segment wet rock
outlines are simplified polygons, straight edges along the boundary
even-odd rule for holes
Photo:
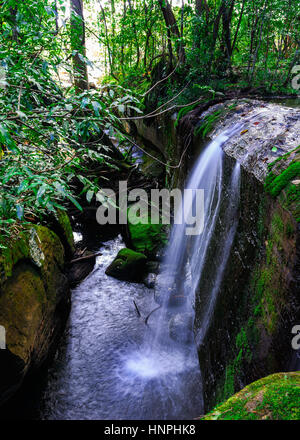
[[[292,151],[299,145],[300,127],[300,110],[295,108],[290,108],[280,105],[253,100],[248,100],[244,99],[239,101],[239,108],[241,112],[237,113],[235,107],[229,113],[225,110],[235,103],[229,101],[223,105],[225,112],[224,116],[213,131],[209,135],[211,139],[236,123],[244,123],[244,125],[238,133],[230,138],[225,144],[223,148],[226,154],[238,160],[245,169],[256,177],[261,182],[263,182],[268,172],[268,165],[277,158]],[[213,113],[216,109],[216,105],[209,109],[209,113]]]
[[[114,261],[110,264],[105,273],[110,276],[112,276],[121,280],[132,281],[141,281],[145,272],[147,257],[143,254],[132,250],[127,248],[123,248],[125,249],[120,250],[117,256]]]
[[[155,286],[157,275],[153,273],[149,273],[144,279],[143,281],[146,287],[150,288],[154,288]]]
[[[179,313],[173,316],[169,322],[169,333],[171,338],[177,342],[187,344],[193,342],[193,317],[191,313],[186,312],[184,313]]]
[[[91,257],[91,258],[73,263],[68,271],[68,274],[67,274],[69,282],[71,287],[74,287],[87,277],[94,268],[95,263],[96,261],[96,257]],[[93,253],[89,251],[85,251],[82,256],[87,256],[92,254]]]
[[[146,264],[146,269],[148,273],[158,274],[159,272],[159,262],[157,261],[148,261]]]
[[[148,214],[141,214],[140,219],[141,219],[140,223],[134,224],[135,217],[134,219],[136,205],[131,205],[128,211],[128,224],[123,233],[126,245],[136,251],[142,253],[153,260],[156,259],[156,254],[166,243],[166,239],[167,235],[166,232],[167,226],[161,224],[158,213],[155,219],[148,217]]]
[[[64,248],[57,235],[44,226],[29,225],[27,230],[22,232],[16,240],[11,240],[8,247],[0,251],[0,324],[6,329],[6,350],[0,350],[0,363],[1,367],[0,384],[0,404],[13,395],[21,384],[26,373],[30,370],[39,368],[54,351],[68,314],[70,302],[70,293],[67,279],[63,272],[64,264]]]

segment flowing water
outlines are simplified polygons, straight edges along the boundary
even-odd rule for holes
[[[199,371],[198,364],[187,363],[183,350],[167,347],[151,358],[144,356],[143,351],[146,335],[152,335],[155,331],[155,315],[149,319],[148,326],[137,315],[133,303],[134,299],[145,317],[157,305],[153,298],[153,291],[142,285],[117,280],[106,275],[105,270],[116,254],[124,245],[120,237],[107,243],[100,249],[103,255],[97,258],[97,262],[93,272],[73,291],[72,310],[63,343],[59,350],[53,365],[49,373],[48,384],[44,397],[44,406],[41,417],[45,419],[152,419],[171,418],[180,419],[194,417],[200,414],[201,408],[198,402],[201,391],[197,382]]]
[[[236,126],[219,136],[207,146],[196,163],[186,187],[190,189],[204,189],[204,229],[200,235],[186,236],[186,224],[175,225],[172,230],[169,244],[154,293],[143,285],[117,280],[106,275],[105,269],[124,245],[120,237],[109,241],[101,247],[102,256],[98,257],[93,272],[72,293],[72,308],[63,343],[50,370],[41,417],[45,419],[189,419],[199,416],[203,410],[201,375],[193,332],[195,294],[202,276],[208,250],[219,218],[223,187],[223,159],[222,144],[242,127]],[[236,164],[227,188],[229,196],[224,215],[225,228],[222,235],[217,258],[219,262],[214,284],[204,308],[202,323],[197,342],[201,342],[208,328],[237,226],[237,208],[239,196],[239,183],[240,167]],[[158,303],[162,306],[151,315],[146,325],[143,319],[156,308]],[[133,301],[137,303],[143,316],[138,318]],[[192,212],[195,199],[191,198],[188,207]]]

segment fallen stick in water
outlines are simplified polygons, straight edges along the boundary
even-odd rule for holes
[[[147,325],[148,321],[148,320],[152,314],[156,311],[161,308],[161,305],[159,305],[159,306],[151,311],[145,319],[145,325]]]
[[[133,300],[134,305],[137,313],[138,317],[141,317],[141,314],[137,305],[135,301]]]
[[[85,260],[95,257],[100,256],[103,254],[101,253],[95,253],[97,254],[93,254],[86,256],[85,256],[78,258],[75,259],[70,261],[70,264],[84,260]]]

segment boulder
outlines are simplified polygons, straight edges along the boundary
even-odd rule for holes
[[[154,273],[148,273],[145,277],[143,281],[146,287],[150,288],[154,288],[155,286],[157,275]]]
[[[67,274],[70,285],[72,288],[79,284],[82,281],[93,271],[96,262],[96,258],[94,255],[93,257],[72,263],[69,269]],[[89,251],[85,251],[82,255],[84,257],[95,254]],[[76,259],[76,255],[75,253],[74,259]]]
[[[67,212],[59,208],[57,211],[49,216],[44,220],[43,225],[54,232],[58,236],[64,247],[66,256],[66,259],[71,259],[75,251],[75,248],[73,232],[69,216],[68,216]]]
[[[300,112],[299,108],[291,108],[280,105],[259,101],[243,99],[237,102],[238,104],[233,101],[228,101],[223,105],[224,109],[224,115],[209,136],[212,139],[230,127],[237,123],[244,123],[240,130],[225,143],[222,147],[226,155],[238,160],[245,170],[254,175],[257,180],[263,183],[268,173],[268,167],[274,161],[294,151],[299,145],[300,121]],[[211,115],[216,110],[216,106],[212,106],[208,111]],[[293,160],[294,154],[287,159],[288,163]],[[236,106],[228,113],[228,110],[232,105]]]
[[[0,349],[0,363],[1,367],[0,384],[0,404],[12,396],[21,384],[27,372],[38,368],[44,363],[56,347],[58,339],[62,332],[68,314],[70,302],[70,293],[67,279],[64,273],[64,248],[56,234],[44,226],[29,225],[27,229],[20,233],[17,239],[12,239],[5,249],[1,249],[0,258],[0,325],[5,328],[6,338],[6,349]]]
[[[132,281],[141,281],[144,274],[147,260],[147,257],[143,254],[132,250],[127,248],[123,248],[125,249],[120,250],[118,254],[114,260],[105,271],[106,275],[112,276],[121,280]]]
[[[159,262],[157,261],[148,261],[146,265],[147,272],[150,273],[158,274],[159,272]]]
[[[166,232],[167,226],[160,223],[158,225],[159,220],[158,218],[152,219],[149,217],[141,214],[141,220],[138,224],[134,224],[132,219],[131,208],[135,208],[133,204],[128,211],[128,223],[125,231],[124,232],[124,238],[127,246],[138,252],[145,254],[148,258],[156,259],[156,256],[159,251],[167,242],[167,236]]]

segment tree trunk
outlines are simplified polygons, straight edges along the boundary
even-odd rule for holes
[[[210,59],[208,67],[208,71],[210,75],[214,59],[215,54],[215,50],[218,36],[220,24],[220,21],[223,13],[224,7],[224,0],[223,0],[220,5],[217,15],[214,21],[213,28],[211,45],[210,50]]]
[[[86,54],[85,41],[85,26],[83,12],[83,4],[82,0],[70,0],[71,18],[70,22],[71,24],[71,48],[74,55],[72,56],[73,62],[74,79],[75,87],[78,92],[88,89],[88,78],[87,65],[85,61]]]
[[[116,79],[116,77],[114,74],[113,54],[110,47],[109,36],[108,29],[105,12],[100,0],[98,0],[99,5],[101,10],[104,24],[105,30],[106,47],[107,47],[108,58],[110,70],[110,74]]]
[[[210,11],[207,3],[206,0],[195,0],[195,9],[196,15],[200,16],[198,17],[202,16],[202,15],[205,10],[206,16],[206,22],[208,19],[209,13]]]
[[[258,42],[254,56],[253,63],[249,80],[249,84],[251,85],[253,80],[255,69],[255,67],[258,55],[259,50],[261,45],[262,39],[262,33],[265,19],[266,15],[266,10],[268,1],[266,0],[265,0],[264,7],[261,20],[260,32],[259,33],[259,38]]]
[[[234,4],[234,0],[232,0],[230,5],[229,6],[225,5],[223,9],[222,17],[223,33],[224,54],[227,61],[227,67],[230,71],[231,73],[231,58],[232,54],[231,33],[231,23]]]
[[[133,18],[132,19],[132,24],[135,36],[136,44],[136,56],[137,58],[136,63],[136,67],[138,67],[140,60],[140,52],[139,39],[136,26],[135,23],[133,15],[133,9],[130,0],[128,0],[128,2],[130,13]]]
[[[175,41],[180,39],[180,32],[174,14],[170,5],[168,1],[166,0],[158,0],[161,10],[163,14],[164,20],[171,37],[175,37]],[[178,59],[181,63],[185,63],[185,51],[183,46],[178,40],[175,45],[176,45],[176,48]],[[170,59],[172,59],[172,53],[170,53]],[[170,51],[170,45],[169,47],[169,53]]]

